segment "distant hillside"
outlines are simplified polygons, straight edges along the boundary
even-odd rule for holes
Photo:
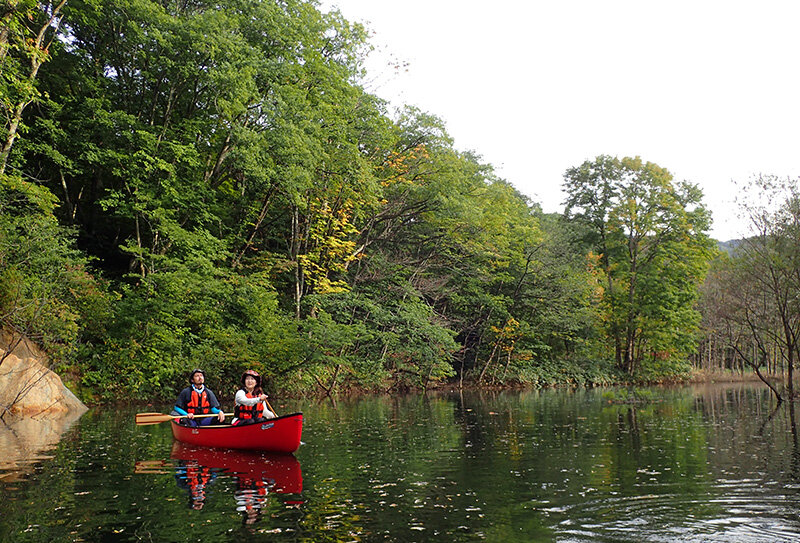
[[[732,239],[734,240],[722,241],[717,242],[719,249],[726,252],[730,255],[734,250],[742,241],[741,239]]]

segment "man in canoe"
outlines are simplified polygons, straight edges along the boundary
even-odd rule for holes
[[[261,377],[255,370],[246,370],[243,374],[241,378],[242,389],[238,390],[235,395],[234,419],[232,421],[232,425],[244,425],[259,422],[276,417],[275,413],[270,410],[266,402],[268,397],[263,391],[261,387]]]
[[[187,417],[181,420],[181,424],[185,424],[191,426],[210,425],[215,417],[196,417],[196,415],[211,414],[217,414],[217,419],[220,423],[224,422],[225,416],[219,407],[219,403],[213,392],[204,385],[204,372],[200,369],[194,369],[189,378],[191,385],[181,391],[174,407],[173,414]]]

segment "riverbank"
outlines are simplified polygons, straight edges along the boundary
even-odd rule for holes
[[[475,380],[465,379],[462,383],[457,380],[431,383],[425,390],[435,392],[452,392],[465,391],[474,392],[483,391],[487,392],[518,391],[541,389],[607,388],[637,386],[672,386],[684,384],[737,383],[759,383],[760,379],[753,371],[742,373],[736,371],[724,370],[715,371],[701,370],[696,370],[684,378],[675,378],[653,382],[609,381],[601,383],[578,383],[570,381],[533,384],[517,382],[499,383],[479,383]],[[408,387],[392,387],[384,389],[370,389],[353,386],[338,387],[330,396],[347,397],[362,395],[380,395],[396,393],[407,393],[421,390]],[[310,392],[285,391],[275,393],[289,398],[306,397]],[[779,375],[768,375],[768,380],[780,382],[786,377]],[[323,390],[312,391],[322,397],[327,395]]]
[[[486,380],[479,382],[477,377],[429,383],[425,390],[444,392],[475,391],[495,392],[517,390],[567,388],[572,389],[583,388],[676,385],[691,383],[718,383],[759,382],[758,376],[753,372],[695,370],[688,374],[654,382],[626,380],[627,375],[611,370],[597,372],[593,375],[582,374],[575,368],[570,372],[560,372],[555,375],[542,375],[538,382],[524,382],[516,381],[502,382]],[[274,379],[269,391],[274,399],[293,399],[309,396],[325,397],[329,396],[342,398],[363,395],[384,395],[418,391],[422,388],[411,387],[408,383],[387,383],[381,387],[363,387],[354,382],[342,382],[331,393],[316,387],[305,388],[297,382],[283,382],[279,379]],[[25,366],[46,368],[49,364],[46,354],[27,340],[20,344],[17,350],[27,347],[24,352],[14,353],[21,356]],[[172,401],[174,396],[160,389],[135,399],[131,398],[123,402],[110,402],[142,406],[154,403],[164,404]],[[233,394],[233,390],[228,390],[231,380],[222,375],[210,375],[209,385],[218,395],[221,402]],[[87,405],[94,406],[108,403],[90,391],[77,391],[78,395],[85,397]],[[34,392],[26,389],[44,390],[41,386],[25,388],[29,393],[27,400],[34,400]],[[52,402],[53,394],[48,394],[48,405],[65,406],[64,401]],[[776,375],[768,377],[771,382],[779,383],[785,380],[784,376]],[[73,395],[62,385],[63,395]],[[42,410],[41,402],[35,402],[38,412]],[[6,366],[16,356],[6,360]],[[8,392],[11,387],[5,387]]]
[[[721,383],[730,382],[756,382],[760,381],[759,377],[752,371],[747,371],[743,373],[737,371],[723,370],[695,370],[687,381],[691,383],[713,383],[717,382]],[[780,375],[766,375],[767,379],[780,381],[784,380],[786,376]]]

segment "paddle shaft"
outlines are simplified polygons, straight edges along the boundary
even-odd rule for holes
[[[176,419],[189,418],[187,415],[172,415],[157,413],[140,413],[136,415],[136,425],[145,425],[156,424]],[[193,418],[200,418],[215,417],[219,416],[219,413],[214,413],[210,414],[206,414],[194,415]],[[221,413],[225,416],[233,416],[233,413]]]
[[[209,414],[195,414],[192,418],[197,418],[214,417],[219,415],[220,413],[211,413]],[[184,418],[191,418],[185,415],[169,415],[170,417],[175,419]],[[233,413],[222,413],[225,416],[233,416]]]

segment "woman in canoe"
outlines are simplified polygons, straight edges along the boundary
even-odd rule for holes
[[[255,370],[246,370],[241,377],[241,383],[243,388],[237,391],[235,397],[234,418],[231,423],[233,425],[239,425],[252,424],[276,417],[275,413],[270,410],[266,402],[268,397],[263,391],[261,387],[261,377]]]

